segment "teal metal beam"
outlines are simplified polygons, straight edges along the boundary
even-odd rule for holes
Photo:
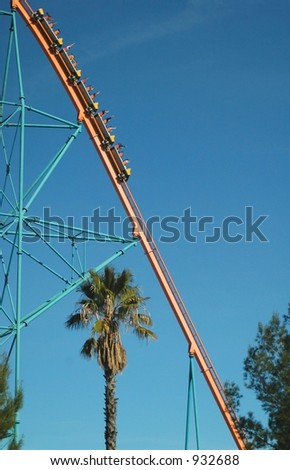
[[[11,25],[9,34],[7,52],[6,56],[4,72],[2,85],[1,94],[0,99],[1,97],[1,101],[3,100],[6,94],[6,90],[8,81],[8,75],[11,56],[12,47],[14,35],[15,14],[11,13],[5,13],[10,16],[11,16]],[[2,119],[3,113],[3,104],[1,104],[0,109],[0,116]]]
[[[15,345],[15,394],[17,394],[20,389],[20,360],[21,346],[20,342],[21,338],[20,332],[21,328],[22,290],[22,261],[23,229],[24,208],[23,204],[24,186],[24,167],[25,145],[25,135],[24,131],[25,117],[25,100],[23,87],[19,48],[17,39],[15,42],[16,64],[18,77],[21,110],[20,133],[20,142],[19,165],[19,175],[18,198],[18,229],[17,252],[17,283],[16,306]],[[14,431],[14,437],[17,443],[19,440],[19,413],[17,412]],[[14,11],[13,16],[13,26],[16,39],[17,37],[17,27]]]
[[[190,428],[192,411],[191,413],[191,402],[193,406],[194,423],[195,433],[196,449],[199,450],[200,448],[199,441],[199,437],[198,414],[197,409],[196,390],[194,376],[194,356],[190,355],[189,358],[189,377],[188,388],[187,405],[186,422],[185,445],[185,450],[188,450],[189,448]]]
[[[130,238],[125,238],[121,236],[107,234],[93,230],[72,226],[68,224],[61,224],[52,221],[50,222],[41,219],[29,218],[24,219],[29,223],[33,223],[43,229],[50,229],[51,235],[56,234],[56,236],[61,236],[64,238],[79,240],[84,240],[89,239],[107,242],[109,241],[116,242],[129,243],[133,240]]]
[[[67,141],[62,148],[56,155],[49,164],[42,172],[37,179],[29,189],[25,195],[25,198],[31,193],[33,188],[37,187],[33,194],[29,200],[25,205],[25,209],[27,210],[35,199],[51,175],[72,143],[77,137],[77,135],[82,131],[82,127],[80,124],[73,134],[69,137]]]

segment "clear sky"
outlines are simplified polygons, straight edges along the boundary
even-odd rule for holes
[[[289,138],[290,104],[289,86],[290,62],[290,0],[137,0],[82,1],[30,0],[34,9],[41,7],[54,18],[66,45],[75,43],[72,49],[84,77],[99,91],[100,108],[109,110],[118,140],[126,145],[125,156],[130,159],[132,171],[129,185],[145,219],[158,216],[167,226],[154,223],[153,234],[222,382],[233,379],[241,386],[244,394],[242,412],[253,410],[262,415],[254,396],[243,388],[243,360],[256,334],[258,321],[267,322],[273,311],[286,312],[289,299]],[[23,333],[21,372],[25,401],[20,420],[25,449],[103,449],[103,376],[96,363],[83,360],[78,354],[87,333],[67,331],[63,326],[67,316],[73,311],[80,294],[74,293],[33,322]],[[128,354],[128,367],[118,379],[118,449],[184,449],[184,443],[188,372],[187,344],[142,249],[139,245],[115,262],[116,269],[130,268],[146,296],[158,341],[145,344],[125,333],[124,341]],[[91,217],[97,207],[105,217],[110,208],[123,219],[124,211],[84,129],[30,209],[30,215],[40,215],[43,207],[49,207],[53,216],[74,216],[78,225],[82,216]],[[34,107],[75,122],[75,109],[39,46],[19,16],[18,29],[26,103]],[[197,367],[196,380],[200,442],[202,449],[235,449],[235,444]],[[27,154],[26,186],[65,140],[55,131],[40,130]],[[23,306],[26,312],[58,291],[62,287],[27,261]],[[87,267],[96,266],[121,247],[96,243],[88,251]],[[54,264],[40,244],[35,244],[36,255]],[[8,93],[18,99],[15,79],[10,77]],[[9,0],[0,0],[1,10],[9,10]],[[122,223],[116,225],[116,235],[122,235]],[[191,214],[191,224],[183,217]]]

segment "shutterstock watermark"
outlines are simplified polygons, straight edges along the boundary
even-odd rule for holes
[[[156,215],[149,217],[146,221],[146,227],[137,217],[134,221],[127,217],[123,217],[117,214],[115,208],[111,208],[105,213],[99,208],[94,209],[91,216],[82,216],[79,225],[75,220],[75,216],[67,216],[65,220],[59,216],[52,213],[50,207],[43,207],[43,217],[26,217],[26,228],[23,241],[34,242],[41,239],[49,243],[53,238],[60,242],[64,242],[68,238],[74,239],[77,235],[82,234],[82,241],[94,237],[97,241],[99,233],[107,234],[111,237],[121,236],[128,239],[132,237],[133,224],[135,228],[135,236],[142,230],[157,241],[164,243],[174,243],[182,239],[192,243],[217,243],[221,241],[232,244],[243,242],[249,243],[258,242],[265,243],[269,241],[264,231],[264,225],[270,215],[255,215],[253,206],[245,206],[243,217],[235,215],[227,215],[219,221],[215,216],[209,215],[198,216],[193,214],[191,207],[185,208],[180,216],[172,215],[161,217]]]

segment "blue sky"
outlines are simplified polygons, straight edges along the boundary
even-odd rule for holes
[[[290,71],[289,0],[235,0],[150,0],[70,1],[43,0],[41,4],[31,3],[34,9],[42,7],[56,20],[65,44],[75,43],[73,51],[83,74],[99,92],[100,109],[110,109],[118,140],[126,145],[125,153],[131,162],[132,174],[129,185],[145,219],[155,216],[178,218],[179,239],[169,243],[158,239],[171,236],[156,223],[152,232],[222,382],[232,380],[243,386],[242,363],[255,336],[258,321],[267,322],[274,310],[285,314],[289,299],[289,130],[290,104],[288,79]],[[25,397],[21,423],[25,449],[103,449],[103,377],[96,363],[84,361],[78,354],[86,333],[65,331],[64,323],[79,298],[75,292],[36,320],[23,332],[21,374]],[[156,343],[142,344],[125,333],[124,342],[128,352],[128,367],[118,379],[118,449],[183,449],[188,375],[187,344],[142,249],[139,245],[115,263],[116,269],[130,268],[149,301],[148,306],[158,338]],[[124,218],[124,211],[84,129],[30,210],[33,216],[41,213],[43,207],[49,207],[53,215],[63,217],[74,216],[77,224],[97,208],[105,215],[110,208]],[[18,26],[26,103],[75,123],[76,113],[65,91],[40,48],[19,17]],[[206,449],[235,449],[235,445],[197,367],[196,380],[201,448]],[[64,140],[58,131],[39,131],[27,154],[26,185]],[[23,307],[28,311],[60,288],[56,281],[50,280],[32,264],[27,263]],[[212,218],[204,232],[198,232],[198,223],[191,224],[191,235],[197,237],[195,242],[186,240],[180,218],[188,207],[197,220],[207,216]],[[230,224],[230,236],[243,235],[238,243],[230,243],[222,239],[210,244],[207,238],[231,216],[239,218],[240,225]],[[254,221],[263,215],[267,216],[259,228],[268,241],[263,243],[255,234],[247,241],[245,235],[245,207],[252,207]],[[87,267],[98,265],[120,246],[95,244],[88,251]],[[262,418],[259,406],[250,392],[244,389],[243,411],[253,410]],[[42,246],[35,244],[36,254],[54,264]],[[9,94],[15,93],[15,79],[10,77]],[[1,9],[9,10],[9,0],[1,0]],[[120,223],[115,234],[122,235]]]

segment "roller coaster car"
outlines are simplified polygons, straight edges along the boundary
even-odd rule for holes
[[[95,114],[98,109],[99,105],[99,103],[97,102],[92,102],[92,105],[89,105],[86,109],[86,114],[92,118],[95,117]]]
[[[76,86],[78,83],[79,79],[81,76],[81,70],[79,69],[80,70],[75,70],[75,72],[68,76],[68,81],[71,85]]]
[[[37,21],[43,18],[44,18],[44,10],[41,8],[40,8],[35,12],[34,12],[32,16],[32,20]]]
[[[95,95],[90,95],[85,85],[81,80],[77,84],[81,93],[87,104],[87,106],[85,110],[86,114],[92,118],[94,117],[97,112],[99,107],[99,103],[93,100]]]
[[[101,145],[104,150],[110,150],[115,141],[115,137],[114,135],[110,135],[101,142]]]
[[[51,39],[53,41],[50,47],[51,52],[55,54],[59,53],[63,45],[63,38],[58,38],[54,31],[53,31],[51,26],[48,22],[45,15],[44,11],[41,7],[31,16],[31,20],[35,23],[39,22],[40,21],[43,25],[44,28]]]
[[[60,51],[63,45],[63,38],[57,38],[57,40],[53,42],[50,46],[50,49],[53,54],[58,54]]]
[[[120,182],[124,182],[128,180],[128,179],[131,174],[131,169],[129,168],[127,169],[126,169],[121,172],[117,175],[117,177]]]

